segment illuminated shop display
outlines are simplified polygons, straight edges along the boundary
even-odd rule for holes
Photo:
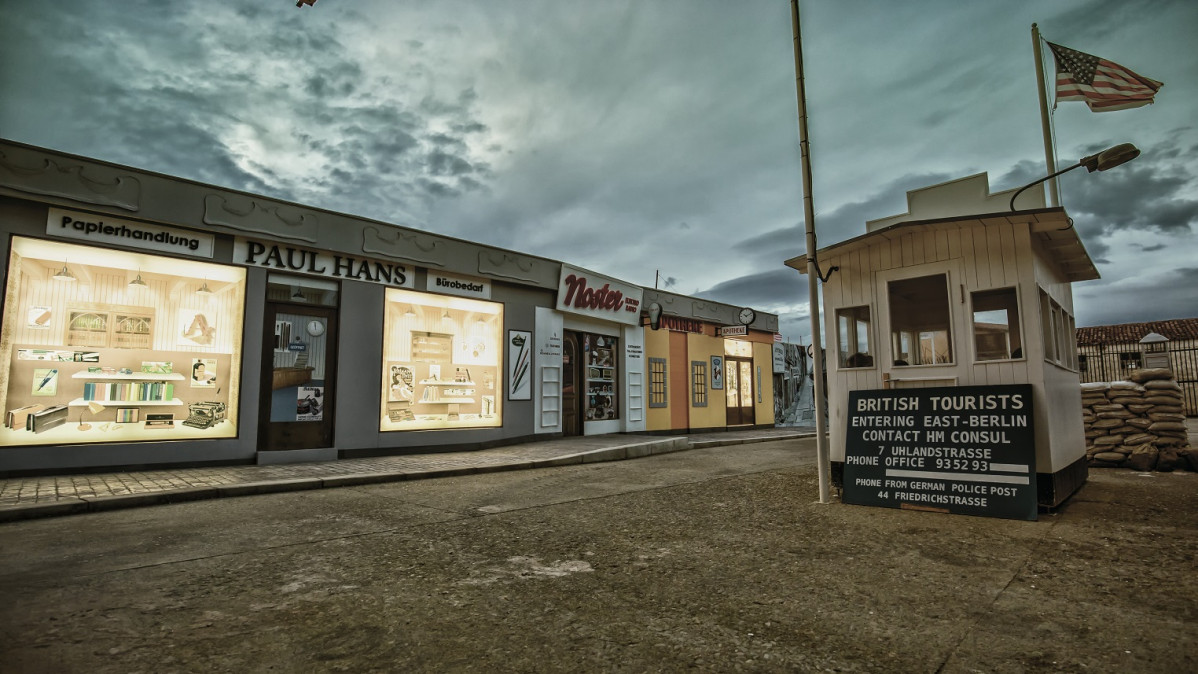
[[[5,411],[5,427],[0,430],[0,445],[11,446],[236,437],[245,280],[243,269],[194,261],[16,237],[12,241],[0,344],[0,353],[8,367],[0,377],[0,405]]]
[[[486,301],[388,288],[386,298],[381,431],[454,428],[497,427],[502,426],[503,383],[502,378],[502,349],[503,305]]]
[[[586,386],[585,413],[586,421],[619,419],[619,406],[617,369],[618,339],[609,336],[587,333],[581,333]]]

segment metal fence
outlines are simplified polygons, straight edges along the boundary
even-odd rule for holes
[[[1133,371],[1143,367],[1141,351],[1138,345],[1111,345],[1083,346],[1078,348],[1081,382],[1109,382],[1129,379]],[[1177,383],[1183,388],[1184,412],[1187,416],[1198,416],[1198,346],[1177,347],[1169,350],[1170,361]]]

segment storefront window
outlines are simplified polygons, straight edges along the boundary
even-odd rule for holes
[[[502,351],[503,305],[494,302],[393,289],[387,289],[386,300],[381,431],[502,426],[503,394]]]
[[[8,367],[0,379],[0,404],[6,412],[6,423],[0,434],[6,446],[116,442],[192,438],[236,438],[245,281],[245,270],[203,262],[16,237],[12,239],[0,353]]]
[[[619,403],[617,393],[618,371],[617,367],[618,341],[612,336],[583,333],[583,362],[586,374],[587,390],[585,417],[586,421],[619,419]]]

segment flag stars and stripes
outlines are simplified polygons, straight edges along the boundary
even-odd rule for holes
[[[1124,67],[1104,59],[1059,45],[1048,42],[1056,61],[1057,79],[1056,89],[1057,101],[1084,101],[1094,112],[1099,112],[1133,108],[1152,103],[1155,95],[1164,84],[1139,75]]]

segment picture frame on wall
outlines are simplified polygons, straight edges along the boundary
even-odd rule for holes
[[[722,390],[724,387],[723,376],[723,356],[712,355],[711,361],[710,388],[714,390]]]
[[[528,331],[514,330],[508,330],[507,339],[507,399],[513,401],[524,401],[531,400],[532,394],[531,388],[532,372],[532,333]]]

